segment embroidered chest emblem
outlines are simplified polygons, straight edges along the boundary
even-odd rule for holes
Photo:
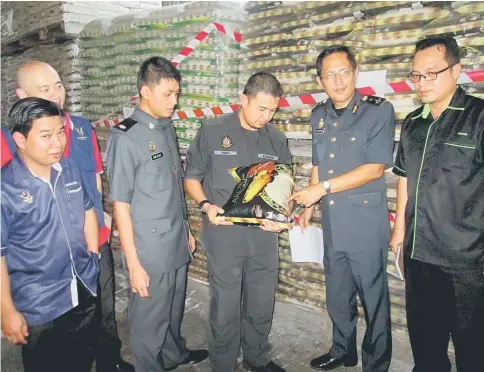
[[[33,197],[30,193],[29,191],[25,192],[22,192],[20,195],[21,199],[22,197],[23,202],[27,204],[31,204],[33,201]]]
[[[149,149],[152,153],[153,152],[156,150],[156,146],[154,142],[152,141],[150,141],[149,144]]]
[[[222,140],[221,145],[224,149],[226,149],[230,148],[233,144],[231,138],[226,135],[225,135]]]
[[[79,140],[83,140],[87,139],[87,136],[84,135],[84,132],[82,127],[80,128],[75,128],[76,131],[78,135],[77,139],[78,138]]]

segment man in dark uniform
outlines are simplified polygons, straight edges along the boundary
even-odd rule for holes
[[[140,95],[140,103],[131,117],[123,121],[113,131],[108,141],[107,156],[107,171],[110,184],[110,198],[113,202],[114,217],[116,221],[122,246],[128,266],[132,291],[128,308],[130,344],[137,372],[153,372],[173,370],[180,365],[200,362],[208,356],[207,350],[188,351],[181,335],[181,323],[183,316],[187,274],[187,265],[195,248],[195,240],[189,229],[182,179],[182,171],[175,131],[169,119],[173,113],[179,94],[180,73],[169,61],[161,57],[154,57],[143,62],[138,73],[138,88]]]
[[[403,249],[405,266],[407,323],[415,363],[414,372],[447,372],[452,369],[448,356],[448,347],[450,335],[454,345],[458,372],[484,371],[484,138],[484,100],[467,95],[457,84],[461,70],[459,46],[453,38],[444,36],[433,36],[418,42],[411,72],[408,79],[415,84],[416,91],[424,106],[409,114],[404,122],[398,151],[393,172],[399,176],[396,220],[391,242],[392,250]]]
[[[395,119],[393,106],[380,97],[362,96],[355,89],[358,70],[353,53],[345,46],[333,45],[322,51],[317,60],[318,82],[330,98],[314,109],[311,118],[313,141],[313,167],[310,186],[296,193],[291,198],[306,207],[301,217],[301,228],[307,228],[316,202],[321,202],[324,243],[324,263],[328,312],[333,322],[333,344],[329,352],[311,361],[311,368],[322,370],[330,370],[342,365],[352,366],[357,364],[356,328],[357,318],[356,294],[360,297],[365,313],[367,327],[362,346],[363,372],[388,371],[391,358],[391,329],[388,286],[386,268],[390,229],[389,225],[384,170],[386,165],[392,164],[392,153],[394,138]]]
[[[205,215],[203,219],[203,241],[208,258],[211,301],[209,318],[210,332],[210,344],[209,353],[213,371],[220,372],[234,371],[241,342],[244,356],[244,364],[247,369],[259,372],[285,371],[270,360],[268,336],[271,325],[278,274],[278,238],[276,232],[282,231],[277,224],[267,221],[259,228],[243,226],[219,226],[229,224],[217,213],[224,213],[221,208],[228,200],[237,183],[228,172],[229,168],[244,166],[269,160],[290,164],[291,158],[285,135],[268,124],[277,109],[283,92],[280,84],[272,74],[258,73],[250,78],[241,97],[242,107],[238,112],[221,117],[202,125],[187,154],[186,188],[191,197],[197,202]],[[243,335],[241,340],[241,324],[243,328]],[[243,304],[241,313],[241,296]]]

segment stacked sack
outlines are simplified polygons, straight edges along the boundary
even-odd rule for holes
[[[57,70],[66,90],[66,94],[65,109],[69,112],[78,115],[82,115],[80,102],[81,94],[81,87],[80,82],[81,78],[79,62],[79,46],[73,41],[68,41],[61,44],[52,44],[35,46],[18,55],[4,55],[1,60],[2,66],[1,72],[2,76],[2,115],[7,115],[9,108],[17,101],[16,92],[17,85],[16,80],[16,70],[25,62],[31,60],[39,60],[50,64],[53,68]]]
[[[171,60],[202,30],[215,21],[221,23],[229,30],[239,29],[243,19],[243,9],[235,3],[223,2],[195,2],[165,8],[161,11],[137,13],[108,21],[95,21],[86,26],[81,35],[81,63],[84,69],[82,82],[83,90],[82,100],[83,113],[91,120],[121,117],[123,106],[136,102],[136,74],[141,62],[153,56],[162,56]],[[178,67],[182,75],[181,93],[178,109],[189,110],[230,104],[237,101],[237,87],[239,43],[229,36],[216,31],[212,32]],[[175,122],[181,152],[184,154],[200,125],[200,120],[186,119]]]
[[[78,115],[82,114],[80,102],[81,96],[81,80],[79,60],[79,47],[77,37],[82,28],[89,22],[100,17],[112,17],[123,14],[144,9],[157,9],[161,7],[161,2],[149,1],[109,2],[81,2],[39,1],[21,2],[10,1],[2,3],[2,95],[2,102],[1,113],[5,116],[11,106],[16,100],[15,88],[17,88],[15,77],[16,69],[27,60],[38,60],[51,64],[58,72],[65,86],[67,95],[65,108],[70,112]]]
[[[323,48],[332,44],[342,44],[351,48],[356,54],[362,71],[387,70],[385,83],[393,83],[405,80],[410,68],[415,42],[426,35],[449,34],[455,36],[462,49],[464,72],[483,68],[483,38],[482,31],[484,2],[437,3],[433,2],[361,2],[313,1],[296,3],[284,2],[253,1],[245,5],[249,21],[247,28],[243,29],[242,58],[239,80],[241,86],[253,72],[266,71],[275,74],[283,85],[285,95],[290,97],[310,93],[322,93],[316,82],[316,57]],[[318,264],[304,265],[292,263],[287,235],[283,232],[280,236],[280,281],[278,296],[286,300],[315,307],[325,307],[324,271]],[[291,107],[279,110],[274,119],[274,124],[290,138],[297,188],[308,185],[311,169],[310,127],[309,118],[313,107],[290,99]],[[414,92],[396,92],[385,96],[395,107],[398,122],[395,143],[395,154],[399,138],[401,124],[406,115],[418,107],[419,103]],[[406,326],[404,308],[404,284],[391,276],[390,281],[392,323],[401,326]],[[387,181],[390,212],[395,212],[397,179],[389,169],[385,174]],[[481,96],[484,92],[482,83],[463,85],[468,92]],[[394,256],[391,252],[389,256],[388,272],[395,275]],[[317,209],[312,224],[319,225],[320,213]]]
[[[98,1],[94,2],[89,2],[39,1],[33,1],[25,2],[9,1],[2,4],[2,18],[5,23],[2,27],[2,44],[7,44],[17,41],[38,31],[60,26],[65,36],[76,37],[86,24],[95,19],[102,18],[111,18],[115,16],[146,9],[153,9],[161,7],[161,1],[155,1],[103,2]]]

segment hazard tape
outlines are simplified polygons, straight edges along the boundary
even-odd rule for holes
[[[242,35],[238,32],[232,30],[228,27],[218,22],[212,22],[196,35],[171,61],[174,66],[178,67],[182,61],[192,53],[194,49],[214,31],[217,31],[228,36],[237,42],[240,43],[242,39]],[[93,123],[93,127],[104,127],[117,125],[119,122],[115,124],[116,120],[105,120],[116,112],[120,108],[130,103],[138,101],[139,96],[132,96],[129,101],[116,107],[113,111]]]
[[[197,118],[212,117],[234,112],[241,106],[238,104],[232,104],[227,106],[221,106],[184,111],[175,112],[171,119],[175,120]],[[414,85],[408,81],[389,83],[379,87],[360,87],[356,89],[363,95],[381,95],[393,93],[406,93],[414,90]],[[325,93],[317,93],[313,94],[307,94],[291,97],[282,98],[278,107],[284,108],[305,105],[314,105],[322,101],[328,97]],[[478,82],[484,82],[484,70],[477,70],[466,72],[461,74],[458,80],[458,84],[466,84]],[[120,120],[103,120],[92,123],[94,127],[111,127],[118,124]]]
[[[208,37],[211,32],[216,30],[221,33],[225,34],[236,41],[240,43],[242,39],[241,33],[234,31],[230,30],[225,26],[217,22],[213,22],[195,36],[195,38],[190,41],[187,46],[184,47],[172,60],[173,65],[178,66],[186,57],[190,55],[193,51],[202,41]]]

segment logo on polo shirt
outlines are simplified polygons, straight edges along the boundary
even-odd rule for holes
[[[82,126],[81,128],[75,128],[76,132],[78,133],[78,137],[76,137],[80,140],[84,140],[88,138],[84,135],[84,132]]]
[[[25,192],[22,192],[20,195],[21,199],[22,197],[23,202],[27,204],[31,204],[33,201],[33,197],[30,193],[29,191]]]
[[[225,135],[222,140],[221,145],[224,149],[226,149],[230,148],[233,144],[231,138],[226,135]]]

